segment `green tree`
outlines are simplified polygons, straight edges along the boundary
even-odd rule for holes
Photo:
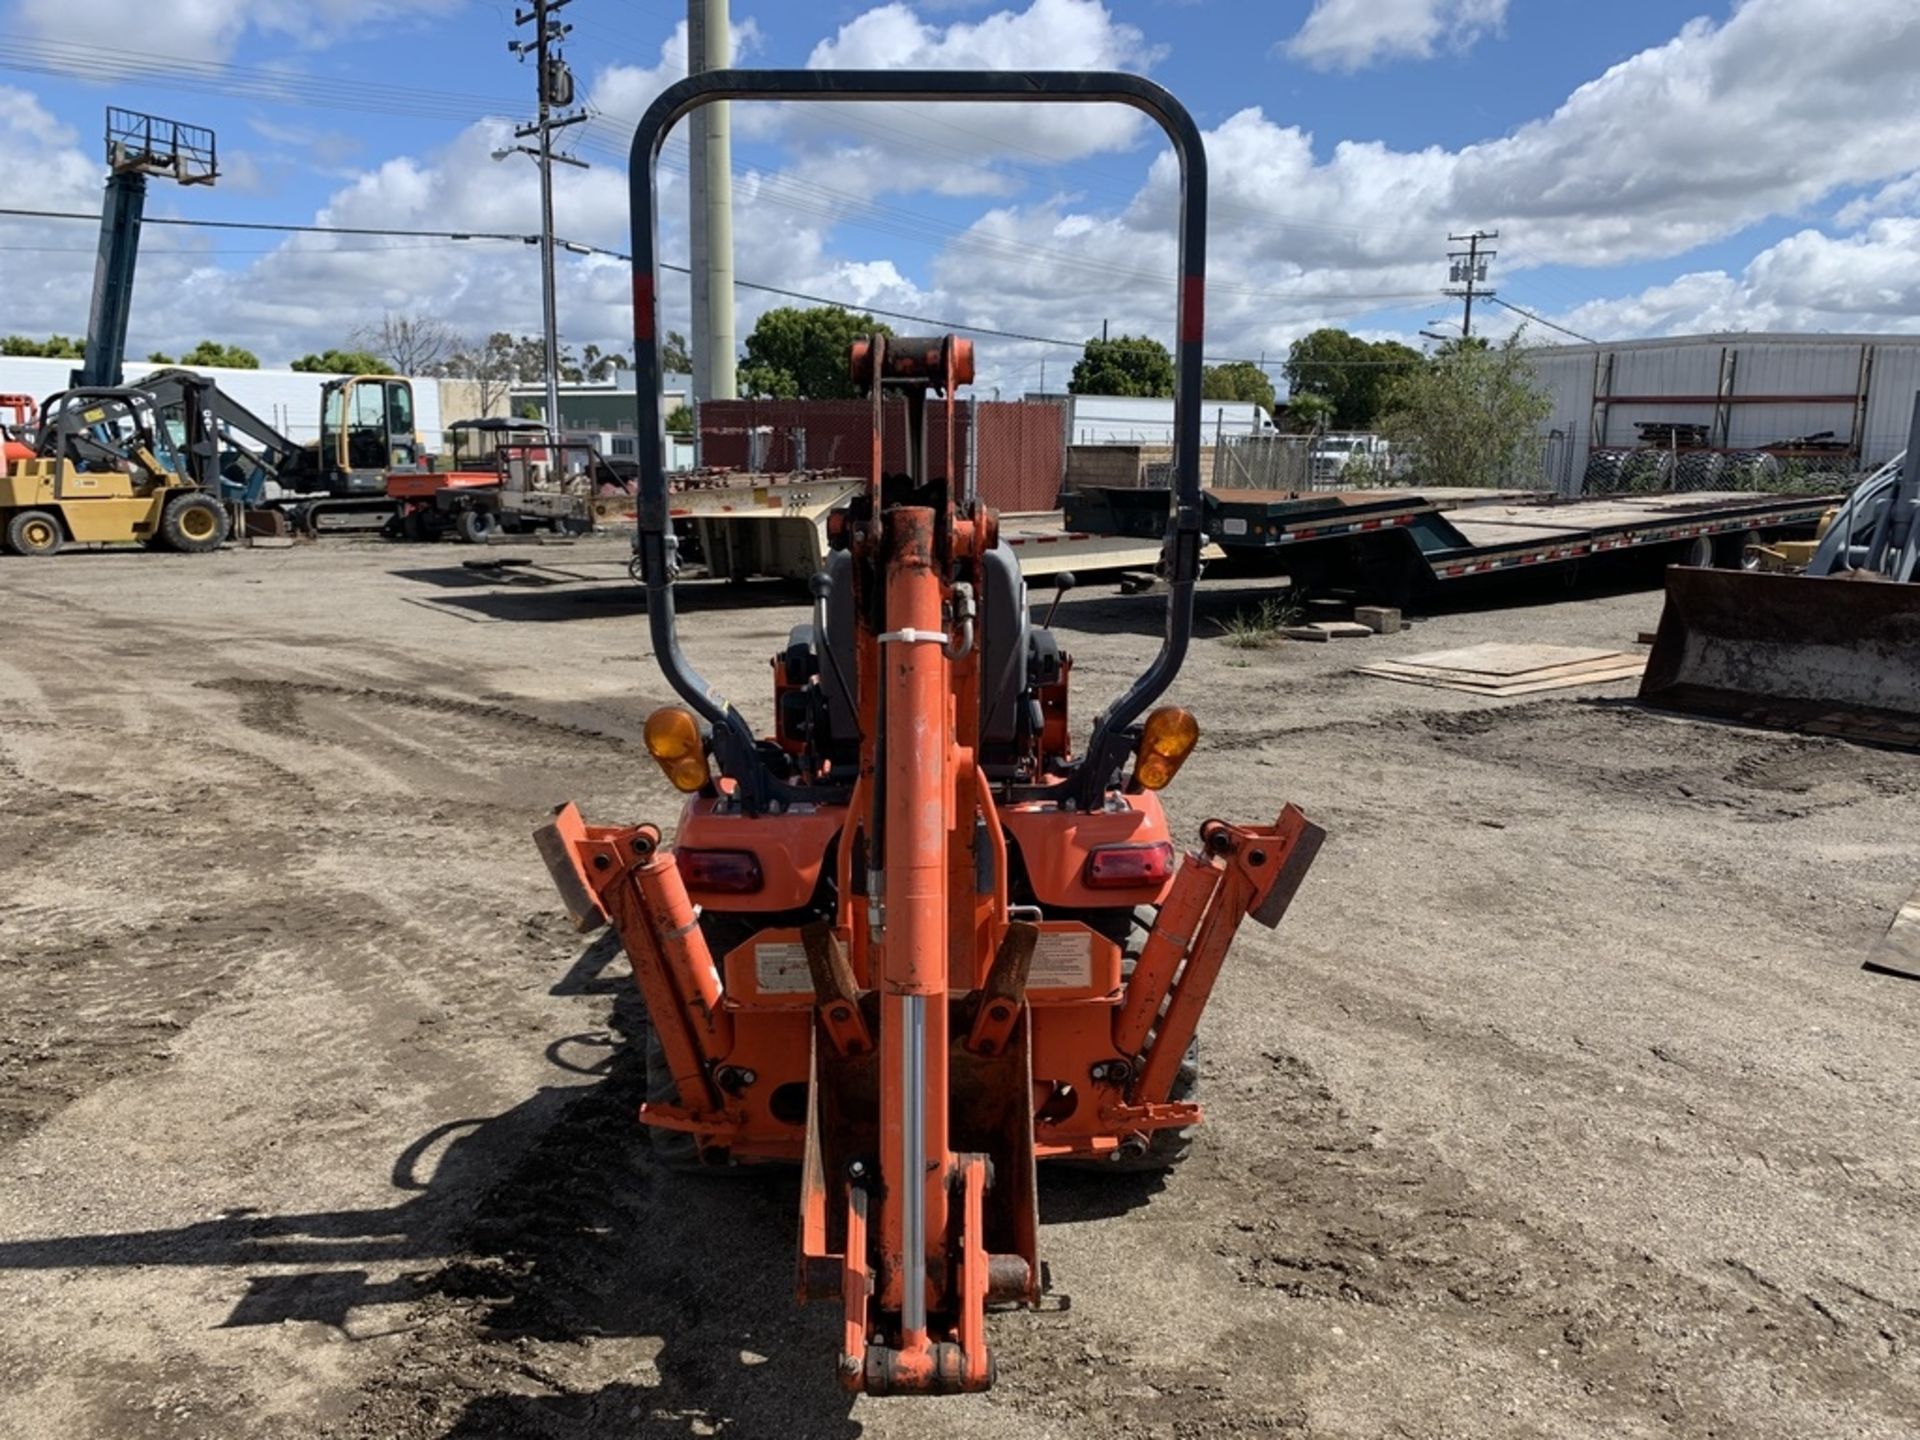
[[[661,349],[661,365],[664,373],[675,374],[690,374],[692,370],[692,358],[686,337],[678,331],[668,331]]]
[[[688,405],[679,404],[665,418],[665,428],[670,435],[686,438],[692,437],[694,430],[694,412]]]
[[[1438,355],[1433,362],[1402,374],[1392,387],[1380,429],[1410,458],[1421,482],[1439,486],[1497,486],[1538,481],[1539,425],[1551,411],[1551,399],[1536,381],[1517,332],[1495,349],[1463,344]]]
[[[615,351],[602,352],[595,343],[587,343],[583,348],[581,366],[585,379],[593,381],[607,380],[617,369],[630,369],[632,363],[625,355]]]
[[[11,334],[0,339],[0,355],[11,357],[74,359],[84,358],[84,346],[82,342],[58,335],[52,335],[45,341],[36,341],[23,335]]]
[[[1398,379],[1421,367],[1425,357],[1397,341],[1370,342],[1335,328],[1320,328],[1292,344],[1285,367],[1290,393],[1322,395],[1333,404],[1332,427],[1350,430],[1371,430],[1382,412],[1388,392]]]
[[[1067,389],[1074,394],[1151,397],[1169,397],[1174,393],[1174,370],[1172,357],[1164,345],[1150,337],[1122,335],[1110,339],[1090,338],[1074,367]]]
[[[890,328],[867,315],[833,305],[809,308],[779,307],[763,312],[745,344],[745,358],[738,368],[738,383],[742,393],[777,398],[856,398],[864,391],[849,375],[849,354],[854,341],[874,333],[891,334]]]
[[[178,363],[174,358],[160,351],[150,352],[146,361],[151,364],[170,366]]]
[[[1310,392],[1297,392],[1290,395],[1287,403],[1286,422],[1289,429],[1302,434],[1326,429],[1330,425],[1334,412],[1334,403],[1325,396]]]
[[[387,365],[380,357],[364,350],[343,350],[330,348],[323,352],[307,354],[293,361],[290,368],[298,372],[331,375],[372,375],[389,373]],[[186,359],[187,363],[212,363],[204,361],[195,361],[191,352]]]
[[[1271,380],[1254,362],[1234,361],[1203,368],[1202,393],[1204,399],[1254,403],[1271,412],[1276,394]]]
[[[242,369],[259,369],[259,360],[255,354],[241,347],[225,345],[203,338],[195,347],[182,355],[180,363],[185,366],[218,367]]]

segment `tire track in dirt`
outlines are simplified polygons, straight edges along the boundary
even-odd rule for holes
[[[1290,1143],[1251,1165],[1222,1161],[1217,1179],[1243,1196],[1237,1213],[1215,1233],[1214,1247],[1243,1285],[1354,1314],[1347,1327],[1365,1328],[1367,1311],[1392,1312],[1478,1356],[1547,1375],[1559,1402],[1598,1431],[1626,1433],[1657,1414],[1666,1434],[1797,1438],[1839,1432],[1899,1438],[1920,1408],[1920,1378],[1911,1348],[1920,1337],[1920,1308],[1883,1298],[1832,1274],[1799,1294],[1729,1257],[1713,1274],[1686,1273],[1646,1250],[1608,1244],[1508,1203],[1426,1151],[1384,1143],[1350,1120],[1312,1069],[1290,1054],[1272,1052],[1274,1119]],[[1782,1396],[1767,1414],[1752,1408],[1756,1388]]]

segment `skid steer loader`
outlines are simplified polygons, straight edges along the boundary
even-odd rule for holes
[[[1909,448],[1868,477],[1822,522],[1819,537],[1807,547],[1749,547],[1754,566],[1741,572],[1676,567],[1668,572],[1666,602],[1639,693],[1642,702],[1660,708],[1905,748],[1920,748],[1920,466],[1907,458],[1920,456],[1920,394],[1916,398]]]
[[[774,729],[764,738],[691,667],[676,635],[673,536],[661,453],[643,445],[637,542],[655,656],[684,705],[656,710],[644,724],[645,746],[685,800],[671,846],[656,825],[592,825],[566,804],[535,838],[575,922],[617,927],[652,1022],[644,1122],[655,1129],[657,1158],[685,1165],[787,1163],[800,1167],[798,1298],[837,1301],[843,1318],[837,1374],[847,1389],[872,1393],[978,1392],[994,1378],[984,1321],[989,1305],[1038,1303],[1046,1281],[1039,1254],[1036,1162],[1164,1167],[1200,1119],[1190,1045],[1241,920],[1278,924],[1323,838],[1294,806],[1266,825],[1207,820],[1192,847],[1177,848],[1159,799],[1199,738],[1193,715],[1159,701],[1179,671],[1190,640],[1201,545],[1199,458],[1206,173],[1200,138],[1186,110],[1155,84],[1120,74],[712,71],[669,87],[639,125],[632,162],[638,435],[660,435],[654,165],[671,124],[713,100],[1118,102],[1145,110],[1170,136],[1183,171],[1178,296],[1176,492],[1162,560],[1170,591],[1165,635],[1146,670],[1096,717],[1083,749],[1069,739],[1070,655],[1030,614],[1024,582],[995,516],[971,495],[956,453],[930,453],[929,406],[953,408],[974,367],[968,341],[876,335],[852,347],[850,372],[872,399],[873,457],[862,493],[834,517],[810,616],[774,659]],[[904,398],[907,469],[883,474],[882,425]]]

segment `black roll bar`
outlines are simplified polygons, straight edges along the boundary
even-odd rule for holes
[[[1172,144],[1181,174],[1178,277],[1176,301],[1174,499],[1163,551],[1163,567],[1170,586],[1165,635],[1156,657],[1130,687],[1097,717],[1086,754],[1063,787],[1082,808],[1096,805],[1130,745],[1129,728],[1176,677],[1189,645],[1201,541],[1201,503],[1199,465],[1207,187],[1206,159],[1199,131],[1185,107],[1161,86],[1138,76],[1099,71],[717,70],[690,76],[663,91],[643,116],[632,140],[629,175],[635,326],[634,360],[640,467],[636,547],[645,586],[651,636],[660,668],[676,692],[714,727],[714,749],[723,773],[735,780],[746,808],[757,812],[779,788],[758,757],[753,732],[743,716],[692,667],[678,643],[670,568],[670,521],[662,428],[656,173],[659,154],[673,125],[700,106],[724,100],[1063,103],[1121,103],[1142,111],[1158,123]]]

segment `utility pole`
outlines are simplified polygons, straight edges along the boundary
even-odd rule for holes
[[[1498,238],[1498,232],[1475,231],[1465,235],[1449,234],[1448,238],[1451,243],[1466,242],[1468,249],[1449,253],[1450,266],[1449,277],[1451,287],[1442,292],[1450,297],[1464,299],[1462,338],[1471,338],[1472,309],[1476,295],[1490,298],[1496,293],[1486,286],[1488,263],[1497,254],[1493,249],[1482,249],[1482,242]]]
[[[693,390],[696,401],[736,398],[733,252],[731,202],[730,102],[720,101],[699,108],[690,117],[690,240],[692,279]],[[688,0],[688,74],[727,67],[730,63],[730,25],[728,0]]]
[[[516,130],[518,140],[538,136],[538,147],[520,146],[494,153],[496,159],[515,150],[531,155],[540,167],[542,213],[540,239],[543,303],[545,407],[548,429],[556,435],[562,430],[558,395],[559,363],[552,169],[555,162],[589,168],[575,156],[555,153],[552,142],[553,132],[589,118],[584,110],[559,115],[574,103],[573,74],[557,48],[572,27],[552,18],[572,0],[532,0],[531,10],[515,14],[516,27],[535,26],[535,39],[510,41],[508,49],[524,62],[530,54],[537,58],[537,120]]]

